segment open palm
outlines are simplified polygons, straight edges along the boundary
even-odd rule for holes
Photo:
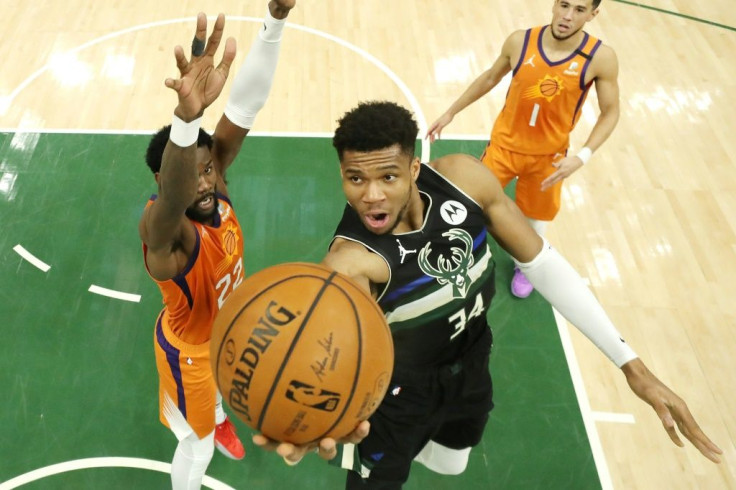
[[[214,64],[214,56],[222,39],[225,21],[224,15],[220,14],[217,18],[213,31],[201,53],[192,53],[191,60],[187,59],[181,46],[176,46],[175,51],[176,62],[180,73],[180,79],[169,78],[165,82],[166,86],[176,91],[179,99],[179,104],[175,112],[185,121],[190,121],[201,115],[204,110],[220,95],[227,79],[230,67],[236,52],[236,44],[233,38],[227,39],[223,56],[216,68]],[[204,13],[199,13],[197,19],[197,30],[194,38],[203,44],[207,29],[207,19]]]

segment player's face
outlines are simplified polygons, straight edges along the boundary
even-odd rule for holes
[[[551,34],[557,40],[565,40],[575,35],[583,28],[584,24],[597,15],[598,9],[592,9],[592,0],[555,0],[553,8],[553,16],[551,24]]]
[[[205,146],[197,149],[198,172],[199,174],[197,193],[195,200],[186,210],[186,216],[196,221],[203,223],[209,223],[217,212],[218,202],[216,194],[217,173],[209,149]]]
[[[405,218],[412,196],[413,185],[419,173],[419,161],[414,157],[402,153],[400,147],[396,145],[380,150],[367,152],[345,151],[340,163],[343,189],[349,203],[358,214],[367,229],[376,234],[384,234],[392,232]]]

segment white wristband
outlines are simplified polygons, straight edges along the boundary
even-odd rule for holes
[[[179,118],[178,116],[174,115],[172,119],[171,129],[169,139],[178,146],[185,148],[197,142],[202,118],[200,117],[188,123]]]
[[[588,147],[583,147],[576,155],[582,162],[584,166],[590,159],[593,153],[591,149]]]

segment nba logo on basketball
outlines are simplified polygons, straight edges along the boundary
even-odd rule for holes
[[[292,380],[286,392],[286,397],[291,400],[308,407],[328,412],[332,412],[338,407],[340,400],[340,395],[341,394],[317,388],[308,384],[294,380]]]

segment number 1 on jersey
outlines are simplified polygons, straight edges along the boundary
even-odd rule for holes
[[[531,117],[529,122],[529,126],[534,127],[535,127],[538,114],[540,109],[540,105],[537,103],[535,103],[533,109]]]

